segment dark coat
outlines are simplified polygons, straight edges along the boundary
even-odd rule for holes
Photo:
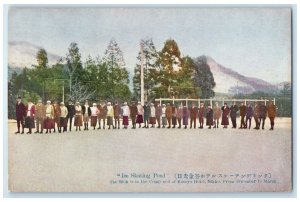
[[[267,112],[267,107],[264,105],[260,105],[258,109],[259,113],[258,111],[258,117],[261,118],[266,118]]]
[[[206,111],[206,125],[210,125],[209,126],[213,125],[213,110],[210,108],[209,107]]]
[[[246,111],[247,107],[244,105],[242,106],[240,106],[240,116],[245,116],[246,115]]]
[[[158,117],[162,116],[162,107],[160,106],[156,106],[155,109],[155,113],[156,117]]]
[[[253,113],[254,111],[253,115],[255,119],[257,117],[258,119],[259,116],[259,105],[256,105],[254,108],[254,109]]]
[[[107,115],[107,107],[105,104],[104,106],[100,105],[98,107],[99,112],[98,117],[99,118],[100,118],[103,119],[101,118],[105,119]]]
[[[114,105],[113,107],[114,113],[114,117],[116,117],[116,118],[120,116],[121,114],[121,109],[120,105]]]
[[[149,105],[145,105],[143,106],[144,110],[144,119],[147,120],[149,119],[151,111],[151,109]]]
[[[197,116],[198,112],[198,108],[196,107],[192,108],[192,107],[188,110],[190,110],[190,118],[194,118],[194,120]]]
[[[246,116],[247,118],[251,118],[253,115],[253,110],[252,106],[248,106],[246,109]]]
[[[205,107],[200,107],[199,110],[198,117],[201,118],[205,117],[206,116],[206,112]]]
[[[73,117],[75,114],[75,107],[72,103],[72,105],[68,105],[66,106],[68,111],[67,119],[68,118]]]
[[[268,114],[268,117],[273,118],[276,116],[276,106],[274,105],[269,105],[267,110]]]
[[[136,117],[138,113],[137,106],[135,105],[131,105],[130,108],[130,116],[132,117]]]
[[[82,109],[82,113],[84,116],[86,112],[88,112],[88,116],[91,116],[91,109],[89,106],[87,110],[86,108],[83,104]]]
[[[236,117],[237,115],[238,110],[239,110],[237,105],[232,105],[230,108],[230,116],[232,117]]]
[[[167,118],[171,118],[172,116],[172,107],[171,106],[167,106],[166,109],[166,116]]]
[[[26,114],[25,105],[21,102],[22,103],[17,104],[19,103],[16,103],[16,118],[19,119],[24,119],[22,118],[26,116]]]
[[[230,111],[229,107],[226,107],[225,109],[224,105],[221,109],[222,109],[222,118],[221,125],[229,125],[228,114],[229,116]]]

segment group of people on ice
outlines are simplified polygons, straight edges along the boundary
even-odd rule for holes
[[[131,102],[130,106],[126,101],[122,104],[102,101],[100,104],[94,103],[91,106],[87,99],[83,104],[76,102],[69,101],[67,105],[63,102],[59,103],[56,101],[52,102],[48,100],[44,105],[40,99],[35,105],[30,99],[25,107],[19,96],[16,103],[17,132],[15,134],[24,133],[24,128],[28,128],[27,134],[31,134],[33,128],[36,128],[35,133],[49,133],[58,131],[59,133],[66,132],[69,125],[69,132],[74,125],[76,131],[87,130],[89,130],[89,125],[93,130],[98,129],[120,129],[121,121],[124,129],[127,129],[129,125],[129,120],[131,120],[132,129],[141,128],[188,128],[186,127],[194,128],[198,125],[196,120],[198,119],[200,129],[204,128],[204,120],[206,120],[206,125],[209,129],[214,128],[219,128],[219,124],[226,128],[229,126],[229,117],[231,120],[232,128],[237,128],[237,117],[240,116],[240,129],[251,128],[251,121],[253,117],[255,121],[255,125],[254,129],[264,129],[265,123],[265,119],[269,117],[271,126],[270,130],[274,130],[274,121],[276,114],[276,107],[271,100],[266,107],[265,102],[254,102],[254,106],[249,103],[241,102],[239,106],[234,101],[230,107],[225,103],[221,108],[216,101],[215,106],[207,105],[202,101],[198,107],[193,103],[188,107],[185,102],[177,105],[170,103],[160,105],[160,103],[148,103],[143,106],[140,102]]]

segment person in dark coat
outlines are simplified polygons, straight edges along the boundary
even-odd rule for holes
[[[102,101],[98,107],[99,112],[98,117],[98,121],[99,127],[96,129],[101,129],[101,119],[103,123],[103,129],[105,129],[105,121],[107,117],[107,107],[105,103],[105,101]]]
[[[71,100],[67,103],[69,104],[66,106],[68,111],[67,120],[68,122],[69,120],[69,131],[73,130],[72,129],[72,122],[73,118],[75,115],[75,107],[72,101]]]
[[[158,127],[156,128],[160,128],[161,126],[161,122],[162,110],[162,106],[161,108],[160,103],[157,103],[156,107],[155,108],[155,113],[157,124],[158,122]]]
[[[144,110],[144,124],[143,128],[149,128],[149,122],[150,112],[150,108],[149,103],[145,103],[147,104],[143,106]]]
[[[246,109],[247,108],[244,104],[244,102],[241,102],[240,111],[240,119],[241,117],[240,128],[238,129],[247,128],[245,121]]]
[[[245,122],[246,126],[247,129],[247,127],[248,125],[250,130],[251,126],[251,121],[253,114],[253,109],[249,101],[247,108],[246,109],[246,124]],[[249,125],[248,123],[249,120]]]
[[[120,129],[120,123],[121,109],[120,104],[119,106],[118,102],[116,102],[113,108],[114,110],[114,116],[115,124],[114,128],[115,130],[118,126],[118,129]]]
[[[20,126],[22,126],[22,130],[21,134],[24,134],[24,117],[26,117],[26,113],[25,106],[22,102],[20,97],[17,98],[16,107],[16,113],[17,125],[18,131],[14,133],[16,134],[20,133]]]
[[[166,118],[168,123],[168,127],[166,128],[171,128],[171,124],[172,112],[172,106],[171,108],[170,103],[167,103],[166,110]]]
[[[237,104],[236,106],[236,102],[233,102],[233,104],[230,108],[230,115],[233,127],[231,128],[236,128],[237,123],[236,125],[236,120],[238,109],[239,111]]]
[[[208,107],[206,111],[206,125],[210,127],[208,128],[211,129],[211,127],[213,124],[213,111],[210,105],[208,105]]]
[[[274,101],[270,101],[269,104],[267,111],[268,112],[268,116],[270,120],[271,127],[270,130],[274,130],[274,122],[276,114],[276,107],[273,102]]]
[[[203,102],[201,102],[200,105],[198,113],[200,127],[199,125],[200,130],[201,129],[203,128],[204,121],[204,117],[206,116],[205,112],[206,114],[206,110]]]
[[[189,111],[186,105],[186,103],[183,103],[182,114],[182,118],[183,124],[181,124],[185,126],[184,129],[187,129],[189,115]]]
[[[177,109],[175,105],[176,104],[172,104],[171,106],[172,110],[172,123],[173,127],[171,128],[175,128],[177,124],[177,116],[176,118],[177,114]]]
[[[227,127],[229,124],[228,116],[230,112],[230,110],[228,106],[227,107],[227,103],[224,103],[224,106],[221,108],[222,112],[222,118],[221,125],[223,125],[223,128],[227,128]]]
[[[266,107],[264,102],[261,102],[260,106],[259,107],[259,117],[258,115],[259,121],[262,125],[261,125],[263,130],[264,130],[265,118],[266,120],[267,112],[267,107]],[[260,129],[260,126],[259,127]]]
[[[196,127],[196,119],[198,111],[198,109],[193,102],[192,105],[190,109],[190,127],[191,129],[193,124],[194,126],[195,129]]]
[[[254,103],[254,107],[253,116],[255,121],[256,127],[255,125],[254,129],[259,129],[260,125],[259,118],[259,106],[257,102]]]
[[[133,101],[130,107],[130,115],[132,123],[132,129],[136,129],[136,117],[138,113],[138,110],[136,105]]]
[[[60,126],[60,115],[61,113],[60,106],[57,101],[54,101],[53,105],[54,111],[54,124],[55,122],[58,130],[59,130]],[[56,132],[55,126],[54,128],[54,132]]]

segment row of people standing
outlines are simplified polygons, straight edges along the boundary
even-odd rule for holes
[[[76,101],[75,105],[70,101],[66,107],[62,101],[59,105],[57,102],[52,103],[48,100],[45,106],[40,99],[35,106],[30,100],[26,106],[22,102],[19,96],[16,106],[17,124],[18,130],[15,134],[20,133],[20,125],[22,125],[22,133],[24,133],[24,128],[29,128],[28,134],[32,133],[31,129],[35,127],[34,119],[36,122],[36,133],[43,133],[44,129],[47,133],[52,131],[55,132],[57,127],[58,132],[63,132],[67,131],[67,126],[69,123],[69,130],[72,130],[73,121],[77,131],[81,131],[81,127],[84,125],[84,130],[88,130],[89,124],[95,130],[98,123],[98,129],[104,128],[107,124],[108,128],[120,129],[120,121],[122,118],[122,124],[126,130],[128,127],[130,118],[132,122],[132,129],[135,129],[137,124],[141,127],[146,128],[154,128],[157,123],[159,128],[175,128],[178,124],[178,128],[184,127],[185,129],[190,123],[190,128],[196,128],[196,120],[198,117],[200,130],[204,127],[204,119],[206,119],[206,125],[210,128],[218,128],[220,119],[224,129],[229,125],[229,117],[230,117],[233,129],[237,127],[236,119],[238,110],[241,118],[240,128],[244,128],[251,127],[251,119],[254,118],[256,124],[255,129],[264,128],[264,122],[268,113],[271,123],[271,131],[274,127],[274,121],[276,113],[275,105],[271,101],[267,109],[263,102],[254,104],[254,110],[249,102],[246,107],[242,101],[239,108],[234,101],[232,106],[228,107],[226,102],[221,108],[216,102],[213,108],[209,105],[206,108],[202,101],[199,107],[196,107],[194,102],[189,109],[183,102],[178,105],[168,103],[161,106],[159,103],[154,104],[152,103],[142,106],[140,102],[132,102],[130,106],[125,101],[121,107],[117,102],[115,104],[102,102],[98,105],[95,102],[91,107],[87,99],[83,105]]]

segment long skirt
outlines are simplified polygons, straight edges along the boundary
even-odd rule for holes
[[[91,116],[91,125],[92,127],[96,127],[97,121],[97,116]]]
[[[123,116],[123,125],[129,126],[127,125],[129,125],[128,116]]]
[[[187,116],[183,116],[183,120],[182,118],[183,122],[183,125],[188,125],[188,117]]]
[[[113,117],[109,116],[107,116],[107,125],[113,125]]]
[[[229,120],[227,116],[222,116],[221,126],[222,125],[229,125]]]
[[[136,123],[140,123],[138,124],[143,123],[143,116],[142,115],[138,115],[136,121]]]
[[[162,125],[167,125],[167,122],[166,117],[162,117]]]
[[[156,118],[154,117],[150,117],[150,124],[156,124]]]
[[[177,120],[176,116],[172,116],[172,125],[177,125]]]
[[[75,126],[82,126],[83,124],[82,115],[75,115],[74,127]]]
[[[44,129],[53,129],[55,126],[54,120],[49,118],[46,118],[44,121]]]
[[[26,117],[25,119],[25,123],[24,128],[35,128],[34,118],[32,117]]]
[[[67,127],[67,123],[68,119],[64,117],[60,117],[60,127]]]

